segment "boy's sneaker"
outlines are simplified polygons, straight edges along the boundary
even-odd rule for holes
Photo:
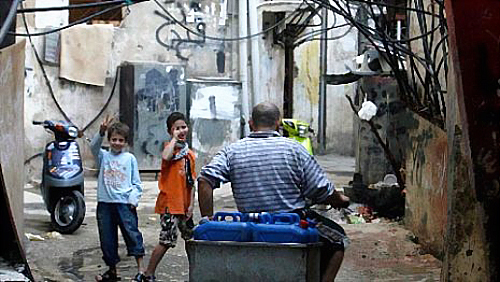
[[[153,274],[153,276],[145,276],[143,280],[145,282],[156,282],[156,278]]]

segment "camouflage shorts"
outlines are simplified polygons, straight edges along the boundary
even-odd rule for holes
[[[160,219],[161,225],[161,229],[159,237],[159,244],[164,245],[168,247],[175,247],[177,240],[178,234],[177,229],[179,229],[181,236],[184,240],[192,239],[194,224],[192,218],[186,220],[186,217],[183,215],[178,215],[167,213],[161,215]]]

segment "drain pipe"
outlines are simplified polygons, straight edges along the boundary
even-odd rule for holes
[[[252,92],[253,102],[256,104],[262,102],[262,97],[260,89],[260,72],[261,74],[260,65],[260,55],[259,46],[260,36],[256,36],[251,39],[251,59],[252,81]],[[258,12],[257,5],[259,1],[253,0],[249,0],[248,3],[249,25],[250,34],[255,34],[259,32],[258,19]]]
[[[326,83],[327,61],[327,40],[328,16],[328,12],[327,8],[322,8],[322,23],[321,27],[323,31],[321,34],[320,49],[320,73],[319,96],[318,123],[319,154],[326,154],[326,123],[327,113],[326,108],[327,104],[326,97],[327,84]]]
[[[249,129],[248,122],[250,118],[249,109],[250,105],[249,98],[248,68],[248,40],[239,40],[239,54],[240,76],[240,80],[242,84],[242,100],[241,104],[242,118],[242,122],[245,122],[242,125],[243,136],[247,136],[249,133]],[[238,1],[239,9],[238,15],[239,27],[239,37],[246,37],[248,34],[248,19],[247,14],[248,10],[248,6],[247,0]]]

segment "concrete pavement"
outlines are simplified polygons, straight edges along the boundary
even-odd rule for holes
[[[336,281],[439,281],[440,262],[431,256],[422,253],[419,246],[410,241],[411,234],[396,222],[383,221],[378,223],[360,224],[342,224],[351,239],[351,246],[347,249],[343,265]],[[96,179],[88,176],[85,181],[85,196],[87,208],[86,218],[81,228],[71,235],[63,235],[63,239],[47,239],[43,241],[25,241],[28,260],[36,281],[94,281],[94,276],[107,270],[101,258],[95,214],[96,204]],[[157,191],[157,183],[152,175],[141,175],[144,185],[144,194],[138,209],[140,228],[143,234],[147,254],[144,261],[148,262],[150,253],[156,244],[159,230],[158,216],[153,213]],[[27,186],[25,190],[25,232],[44,236],[50,230],[50,217],[44,206],[37,187]],[[156,274],[160,281],[188,281],[188,263],[182,240],[180,237],[178,246],[168,251],[161,263]],[[354,159],[349,157],[326,155],[317,157],[318,161],[326,170],[329,178],[334,182],[337,188],[344,186],[351,180],[354,169]],[[229,185],[225,185],[214,191],[215,211],[231,211],[236,209]],[[126,256],[125,243],[120,239],[120,253],[122,260],[117,267],[123,282],[129,280],[136,272],[134,259]],[[195,223],[200,219],[198,206],[195,210]]]

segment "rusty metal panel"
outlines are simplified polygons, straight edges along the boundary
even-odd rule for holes
[[[131,150],[138,160],[139,170],[159,170],[161,166],[161,153],[164,142],[169,141],[170,137],[167,132],[166,119],[173,111],[178,111],[188,115],[188,97],[186,93],[184,66],[149,62],[127,62],[121,66],[120,83],[120,120],[128,125],[132,131],[129,140]]]

